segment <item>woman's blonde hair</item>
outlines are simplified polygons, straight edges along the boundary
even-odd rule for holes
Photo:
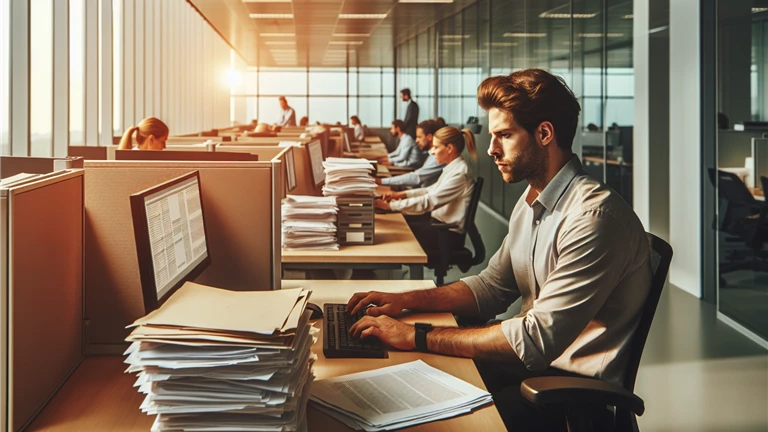
[[[446,146],[450,144],[454,145],[454,146],[460,155],[466,146],[468,152],[472,160],[477,160],[477,151],[473,133],[467,129],[460,130],[457,128],[450,126],[446,126],[441,128],[434,134],[434,138],[439,139],[442,144]]]
[[[158,139],[169,136],[169,127],[162,121],[155,117],[147,117],[141,121],[138,125],[127,129],[121,139],[118,149],[123,150],[130,150],[133,146],[133,134],[136,133],[136,141],[140,147],[150,135]]]

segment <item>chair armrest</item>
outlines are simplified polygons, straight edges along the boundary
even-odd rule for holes
[[[448,230],[458,228],[458,225],[454,223],[449,224],[447,223],[438,223],[432,222],[431,225],[434,229],[435,228],[442,230]]]
[[[526,379],[522,382],[520,390],[522,395],[528,400],[538,405],[550,405],[555,404],[571,406],[587,405],[602,406],[608,405],[627,410],[638,415],[644,414],[644,403],[642,399],[618,385],[591,378],[546,376]]]

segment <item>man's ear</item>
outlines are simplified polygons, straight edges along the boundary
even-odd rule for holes
[[[537,130],[537,137],[544,146],[548,145],[555,140],[555,134],[554,127],[551,122],[545,121],[540,124]]]

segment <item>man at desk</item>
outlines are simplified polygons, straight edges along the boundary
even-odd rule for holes
[[[491,141],[489,151],[506,183],[526,181],[530,184],[518,201],[509,220],[509,233],[485,270],[478,275],[434,289],[395,294],[372,292],[354,294],[347,307],[351,314],[370,304],[376,304],[350,330],[354,336],[373,336],[396,348],[474,358],[502,416],[510,430],[563,430],[565,423],[562,413],[539,411],[527,404],[518,391],[521,381],[536,375],[584,375],[618,383],[622,379],[632,335],[638,323],[652,277],[648,242],[639,218],[618,194],[587,174],[571,148],[581,106],[563,80],[543,70],[529,69],[486,79],[478,88],[478,104],[488,112]],[[513,318],[479,328],[417,328],[391,318],[403,310],[442,311],[488,319],[503,312],[518,298],[522,298],[521,313]]]
[[[282,127],[291,126],[296,126],[296,117],[294,109],[288,105],[287,100],[284,96],[279,96],[279,102],[281,110],[279,119],[276,125]]]
[[[430,153],[423,165],[415,171],[397,176],[385,178],[376,178],[376,183],[380,185],[403,187],[426,187],[435,183],[441,174],[445,165],[438,163],[434,156]],[[438,123],[433,120],[426,120],[418,125],[416,131],[416,141],[419,148],[424,152],[428,152],[432,147],[432,141],[435,133],[438,129]]]
[[[380,161],[383,165],[392,165],[404,167],[416,168],[422,166],[429,153],[421,150],[416,144],[413,138],[405,132],[405,123],[401,120],[397,119],[392,122],[390,131],[393,136],[399,139],[399,143],[396,149],[392,152],[388,154],[386,160]]]

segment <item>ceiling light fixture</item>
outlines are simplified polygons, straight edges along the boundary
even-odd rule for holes
[[[341,19],[383,19],[387,17],[387,14],[340,14],[339,17]]]
[[[260,33],[261,38],[262,37],[295,37],[295,33]]]
[[[292,0],[241,0],[245,3],[291,3]]]
[[[762,7],[754,7],[750,9],[752,13],[759,13],[763,12],[768,11],[768,8]]]
[[[512,47],[517,46],[520,44],[517,42],[486,42],[485,41],[484,46],[501,47]]]
[[[361,41],[330,41],[329,44],[332,45],[361,45],[365,42]]]
[[[540,18],[561,19],[568,19],[572,18],[577,19],[587,19],[596,17],[598,13],[576,13],[572,14],[568,13],[554,13],[544,12],[539,15]]]
[[[359,33],[333,33],[332,36],[335,37],[369,37],[370,35],[371,34]]]
[[[453,0],[399,0],[400,3],[453,3]]]
[[[467,34],[447,34],[439,36],[444,39],[467,39],[471,37],[471,35]]]
[[[293,14],[282,14],[274,13],[276,14],[266,13],[251,13],[253,14],[249,14],[249,17],[253,19],[293,19]]]
[[[264,44],[267,45],[295,45],[296,42],[294,41],[265,41]]]
[[[458,41],[445,41],[447,42],[442,42],[441,45],[446,46],[461,46],[462,44],[462,42]]]
[[[505,33],[504,32],[503,37],[508,38],[518,37],[525,38],[542,38],[547,36],[547,34],[545,33],[533,33],[515,32],[511,32],[509,33]]]
[[[622,15],[622,19],[633,19],[634,17],[634,15],[632,14],[628,14],[623,16]]]

